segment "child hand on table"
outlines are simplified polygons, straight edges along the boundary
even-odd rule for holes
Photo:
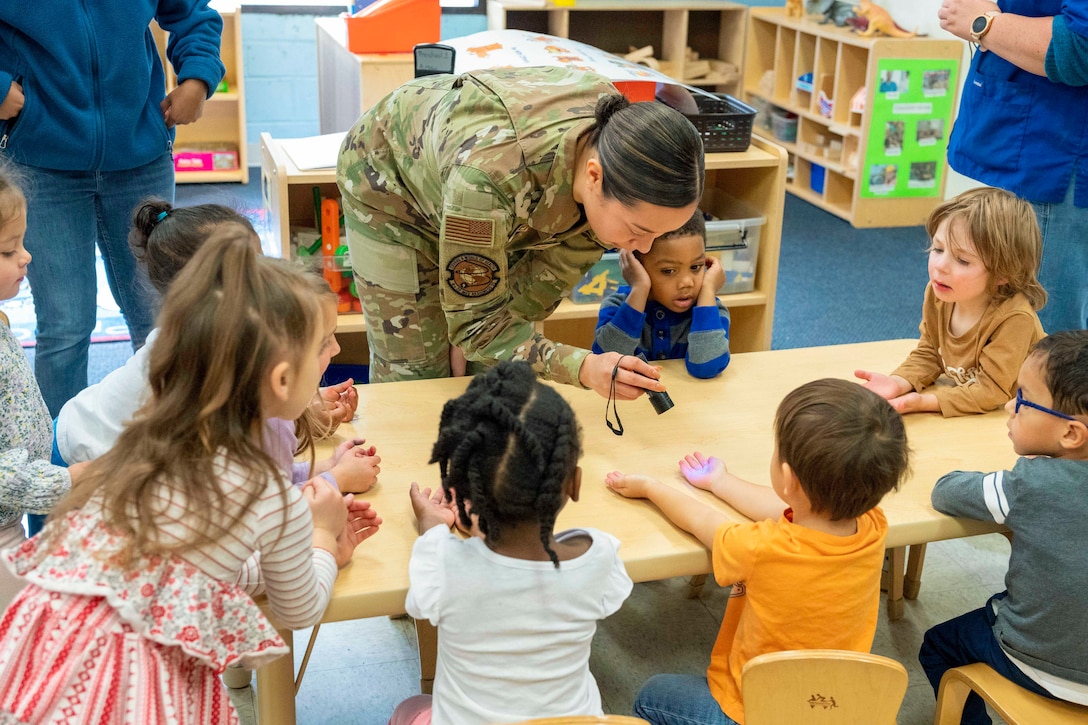
[[[382,521],[369,502],[356,499],[353,494],[348,493],[343,499],[347,513],[347,517],[344,527],[336,538],[337,545],[336,558],[338,567],[342,568],[350,563],[354,550],[358,545],[378,532]]]
[[[355,438],[339,444],[330,457],[315,464],[312,474],[316,476],[326,472],[333,477],[337,486],[342,493],[363,493],[369,490],[377,481],[380,470],[381,459],[374,446],[364,447],[365,439]]]
[[[358,406],[358,393],[354,386],[354,381],[351,377],[342,382],[331,386],[319,388],[312,408],[316,418],[330,433],[334,432],[339,425],[353,420]]]

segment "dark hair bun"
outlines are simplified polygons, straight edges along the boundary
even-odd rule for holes
[[[139,204],[133,212],[132,227],[129,237],[130,246],[138,259],[142,259],[148,245],[148,240],[154,228],[159,222],[159,217],[162,213],[171,211],[174,207],[169,202],[159,198],[148,198]]]
[[[611,118],[615,113],[631,105],[629,100],[621,94],[604,95],[598,100],[595,112],[595,118],[598,126],[604,126]]]

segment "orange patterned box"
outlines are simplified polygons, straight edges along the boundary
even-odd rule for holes
[[[350,52],[359,54],[378,53],[410,53],[416,44],[438,42],[440,38],[441,12],[439,0],[377,0],[353,16],[346,16],[347,32],[347,47]]]

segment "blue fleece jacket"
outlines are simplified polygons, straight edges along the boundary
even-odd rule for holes
[[[20,83],[26,100],[22,110],[15,118],[0,122],[0,154],[26,165],[55,170],[86,171],[115,171],[141,167],[170,150],[174,131],[166,127],[159,104],[165,96],[164,70],[148,25],[153,18],[171,35],[166,53],[180,80],[199,79],[207,85],[209,98],[225,73],[219,54],[222,19],[204,0],[5,0],[0,3],[0,104],[7,96],[13,81]]]

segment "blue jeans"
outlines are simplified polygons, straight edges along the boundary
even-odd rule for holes
[[[55,418],[65,402],[87,386],[89,340],[96,323],[97,281],[95,267],[95,245],[101,252],[110,289],[127,322],[134,349],[138,349],[152,328],[157,296],[147,279],[146,269],[134,258],[127,241],[134,209],[146,197],[155,196],[174,201],[174,174],[171,154],[167,154],[139,168],[114,172],[50,170],[15,164],[16,170],[22,174],[27,206],[26,249],[34,256],[28,270],[37,323],[37,348],[35,354],[35,375],[51,416]]]
[[[1062,203],[1033,203],[1042,233],[1043,241],[1042,263],[1039,278],[1048,294],[1048,302],[1038,315],[1047,333],[1065,330],[1088,329],[1088,231],[1088,208],[1076,208],[1073,203],[1073,185],[1072,181]]]
[[[1029,691],[1052,698],[1051,694],[1024,674],[1004,653],[992,631],[996,617],[993,608],[993,602],[1005,598],[1007,591],[992,596],[985,606],[938,625],[927,631],[919,652],[919,659],[936,696],[941,678],[947,670],[959,666],[980,662],[987,664],[1002,676]],[[966,700],[961,721],[965,725],[990,725],[992,721],[986,711],[984,702],[980,696],[972,692]]]
[[[665,674],[660,674],[652,677],[639,689],[633,708],[633,714],[655,725],[737,725],[737,723],[723,712],[711,693],[705,676]]]

